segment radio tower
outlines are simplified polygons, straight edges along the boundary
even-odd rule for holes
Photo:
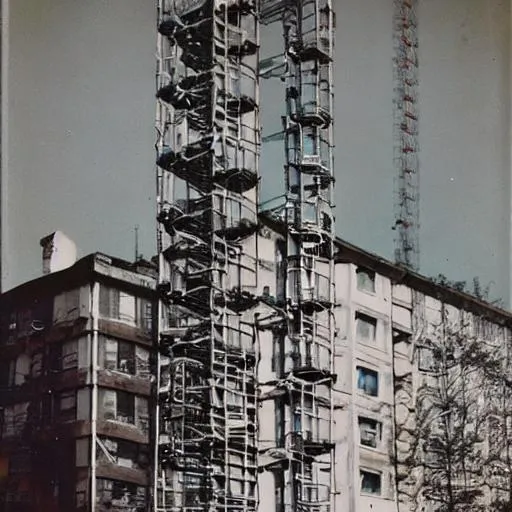
[[[256,284],[256,254],[258,161],[259,147],[258,81],[259,17],[256,0],[158,0],[157,92],[157,178],[159,285],[158,344],[156,390],[157,405],[153,500],[153,512],[252,512],[257,508],[257,432],[256,371],[258,347],[252,310],[257,301],[251,294]]]
[[[418,96],[418,63],[417,50],[418,46],[417,29],[417,0],[394,0],[394,36],[395,40],[394,89],[395,94],[394,103],[394,160],[397,171],[395,182],[395,249],[395,258],[397,263],[414,270],[419,270],[419,220],[420,198],[419,189]]]

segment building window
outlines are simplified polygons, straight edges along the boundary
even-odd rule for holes
[[[366,394],[370,396],[378,396],[378,372],[362,367],[357,367],[357,385],[358,389],[362,391]]]
[[[121,321],[127,323],[135,323],[136,316],[135,297],[118,289],[107,287],[102,285],[100,288],[100,315],[103,317]]]
[[[123,467],[127,467],[135,469],[146,468],[149,462],[144,446],[134,442],[112,438],[102,437],[97,439],[98,445],[98,461],[115,464]]]
[[[360,313],[356,313],[356,332],[357,340],[365,342],[375,342],[376,336],[376,332],[377,320],[367,315]]]
[[[364,493],[377,495],[381,495],[381,483],[382,477],[380,473],[363,470],[360,471],[361,488],[361,492]]]
[[[64,392],[59,395],[55,403],[56,409],[56,415],[59,421],[63,422],[72,421],[76,420],[76,391],[72,391],[70,392]]]
[[[50,346],[48,357],[49,359],[49,367],[52,372],[60,372],[66,370],[77,368],[78,364],[78,340],[73,340],[65,343],[55,343]]]
[[[149,333],[152,332],[153,324],[153,305],[151,301],[145,298],[137,297],[137,317],[136,322],[138,327]]]
[[[146,502],[146,489],[135,484],[116,480],[97,479],[96,490],[97,488],[96,503],[99,505],[101,510],[106,509],[119,510],[123,509],[138,510],[145,510]]]
[[[282,347],[283,341],[281,336],[275,335],[273,337],[273,346],[271,366],[271,371],[276,372],[280,375],[282,366]]]
[[[40,376],[42,372],[43,362],[43,352],[37,352],[33,354],[31,362],[31,368],[30,373],[32,378],[36,378]]]
[[[302,149],[304,157],[316,156],[318,154],[317,147],[317,132],[315,127],[305,127],[303,130],[303,145]]]
[[[132,375],[136,375],[136,345],[133,343],[103,338],[100,348],[100,355],[104,349],[104,353],[99,365],[103,364],[105,369],[126,373]]]
[[[285,507],[284,496],[285,488],[284,475],[282,471],[277,471],[273,474],[275,474],[275,498],[276,512],[285,512]]]
[[[117,420],[125,423],[134,424],[135,416],[135,397],[133,394],[117,391]]]
[[[185,507],[189,507],[192,509],[196,509],[201,508],[201,493],[204,492],[204,482],[201,476],[187,474],[183,476],[184,492],[184,503]]]
[[[367,447],[376,448],[380,442],[382,438],[382,424],[375,420],[369,418],[363,417],[359,417],[358,422],[359,422],[360,438],[360,444]]]
[[[102,402],[103,416],[105,420],[112,420],[124,423],[135,424],[135,395],[126,392],[110,390],[102,390]]]
[[[375,285],[375,272],[361,268],[356,269],[357,282],[357,286],[358,290],[371,293],[375,293],[376,290]]]
[[[285,414],[284,409],[284,405],[283,401],[279,399],[275,401],[275,425],[276,447],[284,447],[284,420]]]
[[[11,387],[15,385],[16,365],[16,361],[17,360],[13,359],[9,361],[4,361],[0,362],[0,386],[5,387]]]
[[[62,345],[62,370],[74,369],[78,367],[78,340],[72,340],[74,341],[67,342]]]
[[[153,316],[152,305],[150,300],[140,297],[136,297],[121,290],[100,285],[100,316],[125,323],[135,325],[147,332],[151,332]]]

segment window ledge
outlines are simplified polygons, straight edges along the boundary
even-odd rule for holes
[[[376,341],[374,342],[375,343],[362,341],[356,338],[356,341],[355,339],[357,345],[373,349],[378,351],[384,354],[389,354],[389,351],[382,347],[383,346]]]
[[[358,292],[368,296],[377,297],[379,296],[376,291],[374,292],[358,288],[357,286],[356,289]]]
[[[387,457],[389,456],[389,454],[382,445],[383,445],[382,440],[379,446],[378,444],[376,448],[375,448],[365,445],[364,445],[360,443],[359,445],[360,449],[367,450],[371,453],[377,455]]]
[[[380,403],[381,401],[379,395],[371,395],[366,393],[358,388],[357,387],[357,392],[358,396],[364,397],[369,399]]]

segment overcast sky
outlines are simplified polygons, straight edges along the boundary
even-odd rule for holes
[[[155,21],[154,0],[17,0],[11,1],[9,83],[9,125],[8,156],[8,253],[5,282],[8,288],[40,274],[40,237],[60,228],[77,242],[81,256],[97,250],[131,259],[134,253],[134,225],[139,224],[140,249],[146,257],[153,254],[155,245],[154,88]],[[445,274],[454,281],[479,275],[484,285],[493,280],[492,295],[508,298],[509,280],[510,184],[510,68],[510,7],[504,0],[424,0],[420,3],[421,215],[421,271],[428,275]],[[393,253],[393,163],[392,0],[337,0],[336,84],[336,192],[338,233],[348,240],[390,259]],[[282,146],[267,147],[262,162],[262,199],[267,199],[283,188]],[[262,85],[263,129],[268,133],[278,124],[280,111],[284,104],[279,86]],[[267,56],[281,41],[264,32],[262,53]]]

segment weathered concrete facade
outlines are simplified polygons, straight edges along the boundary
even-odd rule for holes
[[[146,510],[150,472],[150,358],[152,351],[152,312],[155,282],[151,265],[125,263],[98,253],[81,260],[68,269],[41,277],[3,294],[0,299],[2,313],[0,350],[2,389],[0,400],[2,415],[0,448],[1,472],[0,509],[6,511],[93,511],[112,510],[135,511]]]
[[[441,511],[450,488],[456,508],[498,510],[499,503],[507,503],[507,448],[510,437],[509,431],[489,426],[487,416],[492,416],[499,426],[507,422],[505,407],[510,404],[508,373],[510,346],[509,328],[512,318],[509,314],[466,294],[438,284],[340,241],[336,266],[336,325],[333,441],[334,445],[333,494],[322,510],[379,511]],[[260,452],[260,510],[289,511],[284,504],[287,482],[286,464],[293,463],[279,439],[285,422],[293,421],[293,410],[279,405],[282,395],[277,388],[279,362],[290,356],[290,347],[279,342],[275,329],[283,312],[279,307],[279,267],[277,263],[277,277],[271,269],[261,274],[265,282],[271,283],[270,301],[260,306],[262,322],[258,340],[260,353],[258,376],[260,385],[259,430]],[[275,254],[280,240],[278,224],[273,226],[272,236],[258,240],[263,255]],[[453,448],[456,452],[451,461],[454,478],[447,478],[447,456]],[[502,449],[499,457],[493,456],[492,445]],[[315,492],[322,493],[320,481]]]
[[[449,488],[455,500],[467,499],[454,510],[480,505],[497,511],[511,491],[508,479],[510,435],[512,346],[510,338],[511,315],[464,294],[436,284],[344,242],[337,241],[334,375],[332,397],[334,422],[325,422],[321,390],[297,405],[285,384],[294,363],[294,347],[281,333],[289,315],[283,302],[283,236],[279,224],[264,216],[256,239],[259,257],[250,292],[256,300],[239,318],[241,338],[230,340],[249,351],[256,360],[258,406],[254,422],[258,449],[257,495],[258,511],[292,512],[294,484],[288,467],[297,462],[293,446],[302,443],[309,458],[301,462],[309,481],[299,509],[306,510],[313,502],[320,512],[403,511],[438,510]],[[72,267],[28,283],[1,296],[2,425],[0,446],[2,511],[144,511],[151,481],[154,405],[151,358],[154,353],[151,318],[156,289],[151,267],[130,264],[97,254],[81,260]],[[457,477],[447,482],[445,467],[447,441],[459,450],[451,462]],[[325,470],[327,450],[334,450],[334,463],[328,474]],[[312,353],[321,369],[327,364],[322,353]],[[55,453],[61,454],[58,464],[47,465]],[[245,321],[255,322],[254,332],[243,328]],[[317,328],[325,321],[319,312]]]

